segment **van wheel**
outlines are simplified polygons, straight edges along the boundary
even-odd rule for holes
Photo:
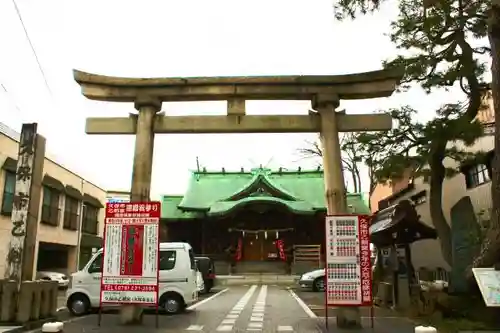
[[[81,293],[78,293],[71,296],[70,297],[67,302],[67,307],[70,313],[74,316],[82,316],[86,314],[90,311],[90,302],[89,298],[85,295]]]
[[[184,303],[181,297],[178,295],[174,293],[170,293],[162,296],[161,301],[161,306],[166,313],[169,314],[177,314],[182,312],[185,308]]]

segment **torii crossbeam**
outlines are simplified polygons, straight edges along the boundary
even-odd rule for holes
[[[341,100],[377,98],[390,96],[402,77],[402,70],[384,70],[355,74],[331,76],[278,76],[256,77],[209,77],[187,78],[121,78],[91,74],[75,70],[74,77],[81,87],[83,96],[93,100],[117,102],[133,102],[139,114],[120,118],[87,118],[86,134],[135,134],[136,138],[131,195],[131,201],[148,201],[150,194],[154,139],[155,133],[278,133],[319,132],[322,144],[326,203],[328,214],[341,214],[347,211],[338,132],[371,131],[391,130],[392,123],[391,116],[384,114],[348,115],[335,111]],[[229,113],[225,116],[165,116],[157,114],[161,109],[162,101],[210,101],[227,100]],[[307,115],[245,115],[245,100],[311,100],[314,112]],[[358,308],[339,308],[337,312],[337,326],[341,328],[357,328],[361,326],[361,318]],[[122,321],[129,323],[139,319],[141,313],[127,306],[122,312]]]

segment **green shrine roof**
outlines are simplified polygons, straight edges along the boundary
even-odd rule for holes
[[[239,172],[217,171],[197,171],[192,173],[188,189],[184,195],[162,195],[162,218],[169,219],[192,219],[207,216],[218,216],[226,214],[238,208],[254,202],[270,202],[287,207],[291,211],[297,214],[313,214],[317,211],[324,211],[326,207],[324,192],[323,170],[303,170],[290,171],[282,169],[273,171],[265,168],[257,168],[247,172],[243,171]],[[369,209],[362,194],[347,194],[347,203],[352,213],[369,214]]]

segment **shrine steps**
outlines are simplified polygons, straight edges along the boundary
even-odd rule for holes
[[[238,286],[261,285],[291,286],[296,285],[300,276],[296,275],[282,275],[266,273],[262,274],[258,273],[248,273],[243,275],[218,275],[216,279],[216,285],[221,286]]]
[[[234,274],[242,275],[247,274],[256,274],[254,273],[263,274],[286,275],[288,272],[286,263],[281,261],[239,261],[235,266]]]

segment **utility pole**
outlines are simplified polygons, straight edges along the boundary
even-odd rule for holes
[[[77,235],[78,233],[77,244],[77,250],[76,257],[77,255],[76,262],[76,271],[80,270],[81,245],[82,232],[83,224],[84,218],[83,220],[84,214],[84,210],[85,212],[86,207],[83,200],[81,200],[81,202],[79,210],[80,211],[78,228]],[[83,196],[84,190],[84,184],[85,180],[81,179],[81,192]]]

